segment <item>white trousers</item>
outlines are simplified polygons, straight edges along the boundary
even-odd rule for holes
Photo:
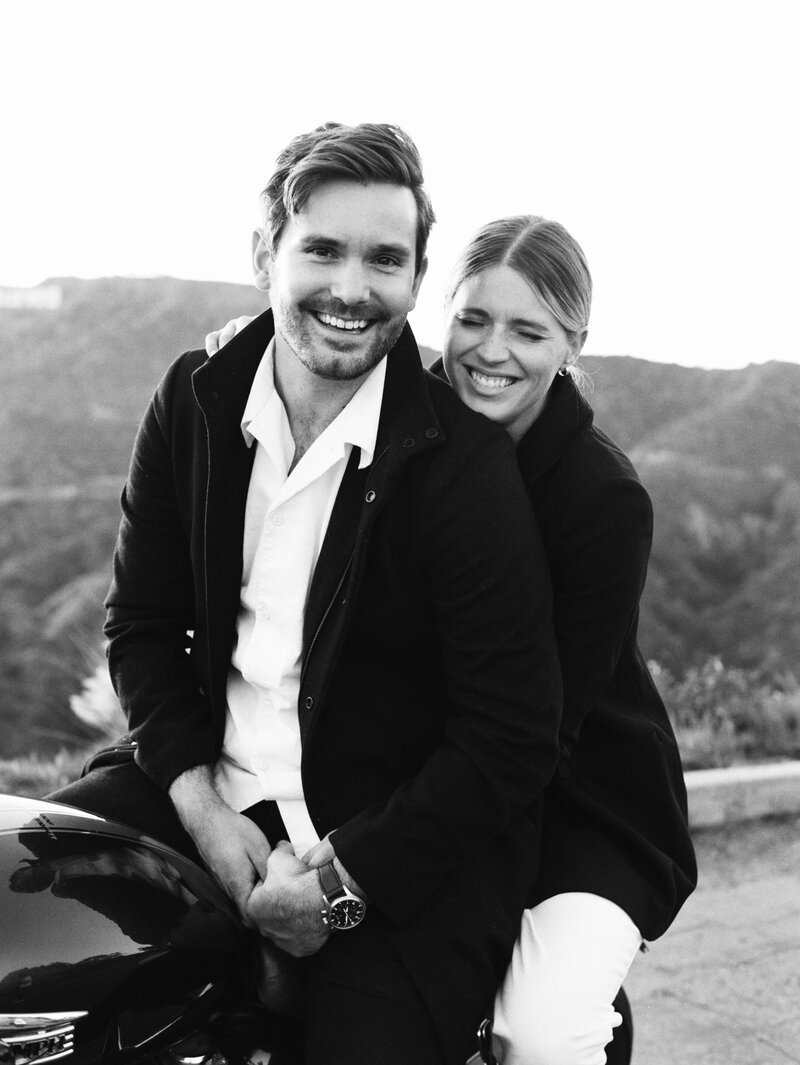
[[[631,919],[617,904],[591,893],[566,893],[549,898],[523,914],[520,932],[506,976],[495,1000],[494,1029],[497,1056],[502,1065],[605,1065],[605,1047],[623,1018],[611,1006],[641,943],[641,934]]]

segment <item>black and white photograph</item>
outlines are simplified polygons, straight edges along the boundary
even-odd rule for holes
[[[800,285],[797,12],[787,0],[493,4],[143,0],[9,0],[1,7],[0,402],[0,1065],[707,1065],[786,1065],[800,1054],[800,348],[795,321]]]

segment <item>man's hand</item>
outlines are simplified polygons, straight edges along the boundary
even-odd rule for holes
[[[206,352],[209,357],[213,355],[225,345],[233,339],[237,334],[254,320],[253,316],[242,316],[228,322],[222,329],[213,331],[206,335],[205,342],[205,346]]]
[[[266,875],[271,848],[265,836],[249,818],[236,812],[224,802],[214,786],[210,766],[199,766],[185,772],[175,780],[168,791],[184,827],[192,838],[203,861],[222,888],[237,907],[244,923],[250,927],[253,923],[248,913],[247,903],[254,886]]]
[[[266,878],[252,890],[246,909],[251,924],[255,925],[261,934],[289,954],[298,957],[314,954],[324,945],[330,934],[322,920],[324,901],[317,873],[295,856],[291,844],[282,840],[272,852],[267,863]]]

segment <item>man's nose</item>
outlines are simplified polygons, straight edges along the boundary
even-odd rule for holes
[[[337,269],[331,281],[331,295],[348,306],[354,306],[368,301],[371,293],[367,270],[361,263],[343,262]]]

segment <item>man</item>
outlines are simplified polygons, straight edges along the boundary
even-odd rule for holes
[[[132,822],[190,851],[192,844],[237,905],[244,921],[302,963],[307,985],[305,1061],[316,1064],[463,1062],[504,970],[535,870],[537,818],[533,803],[556,765],[560,680],[550,623],[546,570],[509,441],[503,432],[463,407],[445,385],[423,373],[407,320],[426,270],[425,247],[433,218],[415,146],[397,127],[327,125],[296,139],[284,150],[262,198],[265,225],[254,241],[256,280],[273,307],[208,362],[199,351],[181,356],[162,381],[140,428],[125,492],[107,625],[112,675],[137,744],[136,764],[96,771],[56,797]]]

